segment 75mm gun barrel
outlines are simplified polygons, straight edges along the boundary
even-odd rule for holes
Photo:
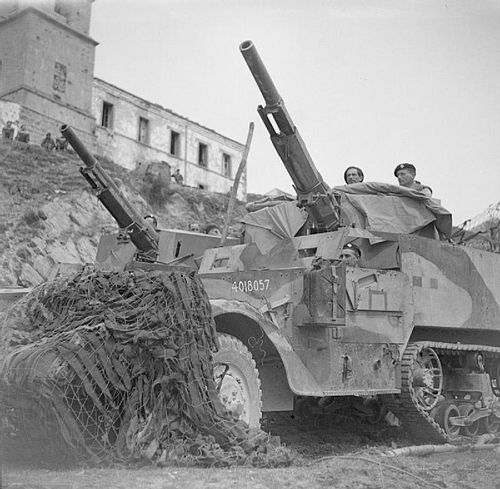
[[[339,227],[339,214],[338,207],[316,167],[294,123],[287,111],[284,103],[263,63],[252,41],[244,41],[239,48],[263,96],[266,103],[265,107],[259,105],[257,110],[265,125],[270,135],[272,143],[283,162],[293,182],[297,195],[299,205],[305,208],[308,212],[319,231],[333,231]]]
[[[116,221],[122,232],[126,234],[146,259],[155,260],[157,256],[159,234],[141,216],[130,204],[114,182],[103,169],[100,164],[87,149],[71,128],[67,125],[63,125],[60,130],[62,134],[78,155],[85,165],[79,170],[95,192],[98,199],[110,213]]]

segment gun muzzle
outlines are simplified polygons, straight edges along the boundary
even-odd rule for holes
[[[252,41],[248,40],[241,43],[239,47],[240,51],[246,62],[262,94],[267,105],[271,106],[280,102],[281,98],[275,86]]]
[[[60,131],[65,138],[87,167],[91,168],[95,166],[96,161],[93,155],[86,148],[70,126],[66,124],[61,126]]]

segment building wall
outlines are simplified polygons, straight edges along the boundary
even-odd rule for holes
[[[93,105],[92,109],[97,125],[96,131],[98,152],[112,159],[117,163],[129,169],[134,169],[138,166],[152,161],[163,161],[171,167],[172,174],[178,167],[183,176],[185,185],[196,187],[202,186],[207,190],[223,193],[230,191],[236,171],[244,150],[244,145],[162,107],[147,101],[96,78],[94,82]],[[112,105],[112,121],[109,128],[102,127],[103,109],[103,102]],[[200,167],[198,163],[198,151],[199,143],[207,145],[207,168]],[[139,117],[148,121],[148,137],[146,142],[139,142]],[[170,148],[172,130],[179,134],[179,155],[171,155]],[[229,176],[225,176],[223,170],[223,152],[231,157],[232,168]],[[246,201],[246,173],[241,179],[238,191],[238,198]]]
[[[22,86],[24,82],[27,56],[27,42],[28,37],[27,33],[24,29],[26,25],[25,19],[17,18],[11,21],[0,23],[0,97],[4,96],[4,94]]]
[[[23,105],[21,109],[21,113],[20,122],[27,128],[30,133],[30,141],[33,143],[40,143],[49,131],[53,138],[61,137],[60,128],[62,124],[66,124],[72,127],[85,146],[93,153],[96,149],[96,140],[95,135],[87,130],[81,129],[96,125],[94,119],[90,116],[85,116],[78,112],[67,108],[59,107],[60,111],[57,117],[49,117],[43,112],[33,110]]]
[[[63,123],[70,124],[78,129],[82,138],[93,146],[95,122],[91,113],[92,87],[94,63],[95,41],[59,22],[54,16],[33,8],[21,11],[0,23],[0,59],[2,66],[0,77],[0,97],[5,100],[17,103],[27,109],[21,111],[19,123],[24,124],[35,142],[42,139],[47,131],[57,135],[59,126]]]

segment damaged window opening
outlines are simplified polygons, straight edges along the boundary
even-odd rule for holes
[[[223,153],[223,175],[226,177],[231,178],[232,168],[231,156],[229,154]]]
[[[198,165],[204,168],[207,168],[208,152],[208,148],[206,144],[200,143],[199,142],[198,153]]]
[[[171,130],[170,147],[170,154],[176,156],[180,156],[180,135],[178,132]]]
[[[149,144],[149,120],[146,119],[142,117],[139,117],[138,136],[138,141],[139,141],[145,144]]]
[[[103,101],[101,126],[110,129],[114,128],[113,127],[113,104]]]
[[[66,87],[66,80],[67,70],[66,66],[59,62],[55,62],[55,70],[53,78],[53,90],[58,92],[65,93]]]

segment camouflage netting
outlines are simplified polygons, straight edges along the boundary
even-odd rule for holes
[[[272,466],[290,463],[288,450],[273,443],[270,437],[260,430],[249,430],[245,424],[232,418],[224,409],[219,399],[213,375],[212,354],[215,349],[215,330],[208,300],[199,280],[192,274],[181,272],[148,272],[136,271],[113,273],[86,270],[73,276],[39,286],[7,312],[2,323],[0,383],[3,433],[6,446],[31,448],[63,458],[94,463],[148,459],[158,463],[221,465],[245,464]]]

